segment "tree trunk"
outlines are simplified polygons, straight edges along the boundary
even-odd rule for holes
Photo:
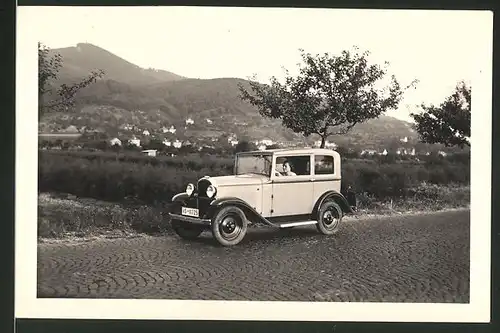
[[[325,146],[326,140],[326,136],[322,136],[321,139],[321,143],[320,148],[324,148]]]

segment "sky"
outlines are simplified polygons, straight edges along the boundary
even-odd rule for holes
[[[39,41],[53,48],[73,46],[81,42],[97,45],[141,67],[161,69],[192,78],[206,78],[236,77],[246,79],[256,74],[259,81],[265,82],[272,76],[283,78],[283,66],[294,74],[300,61],[299,48],[314,54],[321,53],[339,54],[343,50],[356,46],[361,50],[369,50],[371,62],[380,64],[389,61],[388,74],[394,74],[404,87],[416,78],[420,81],[414,89],[407,91],[399,109],[386,114],[408,121],[410,112],[419,111],[416,107],[422,103],[438,104],[451,94],[458,81],[465,80],[469,82],[478,70],[479,35],[488,22],[480,12],[448,11],[321,9],[178,7],[38,7],[37,14],[30,18]]]

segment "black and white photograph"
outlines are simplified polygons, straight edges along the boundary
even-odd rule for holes
[[[35,7],[18,7],[16,129],[16,316],[36,318],[186,319],[249,320],[487,322],[490,318],[491,141],[492,13],[485,11],[216,7]]]

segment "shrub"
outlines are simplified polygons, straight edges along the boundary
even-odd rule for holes
[[[142,204],[158,204],[169,201],[173,195],[183,190],[187,182],[194,182],[206,175],[226,175],[232,173],[233,161],[232,157],[207,156],[195,154],[178,157],[163,156],[157,157],[149,157],[135,153],[92,152],[39,151],[39,192],[61,192],[116,202],[133,200]],[[419,162],[410,160],[382,163],[374,159],[350,159],[342,158],[342,188],[344,192],[348,185],[358,193],[364,193],[376,199],[407,197],[407,189],[417,186],[424,182],[440,185],[453,184],[468,184],[470,180],[470,166],[466,163],[451,163],[445,160],[438,162]]]

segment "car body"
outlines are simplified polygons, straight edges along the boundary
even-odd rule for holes
[[[236,154],[233,175],[213,177],[205,176],[198,180],[197,184],[188,184],[184,193],[179,193],[172,198],[172,206],[170,214],[173,228],[182,238],[192,239],[198,237],[204,229],[209,229],[220,244],[227,246],[238,244],[244,237],[249,224],[258,224],[278,228],[288,228],[300,225],[315,224],[320,232],[327,235],[337,233],[343,215],[355,212],[355,203],[354,196],[349,196],[349,201],[341,192],[341,158],[338,152],[329,149],[313,148],[294,148],[244,152]],[[282,168],[291,166],[292,173],[286,175]]]

